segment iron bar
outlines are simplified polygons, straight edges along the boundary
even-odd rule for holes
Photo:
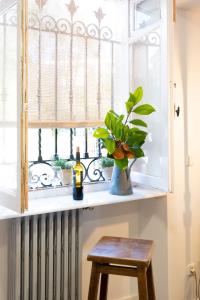
[[[57,160],[59,159],[58,152],[58,130],[56,127],[55,132],[55,148],[54,159]]]
[[[74,160],[73,149],[73,129],[70,129],[70,160]]]
[[[111,109],[114,109],[114,45],[115,44],[111,43]]]
[[[85,149],[84,158],[87,159],[89,158],[88,147],[88,130],[89,129],[85,128]]]
[[[39,129],[38,132],[38,162],[43,162],[42,155],[42,147],[41,149],[42,145],[41,142],[42,144],[42,136],[41,138],[42,133],[42,129]]]
[[[102,153],[101,152],[101,141],[102,140],[98,139],[98,157],[101,157]]]

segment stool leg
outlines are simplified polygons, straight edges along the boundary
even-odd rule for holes
[[[97,269],[97,264],[93,262],[92,265],[91,275],[90,279],[90,283],[88,296],[88,300],[97,300],[98,291],[98,287],[99,283],[100,274]]]
[[[147,284],[146,269],[144,268],[138,268],[138,286],[139,296],[139,300],[151,300],[149,299],[148,298],[148,293]]]
[[[101,274],[101,278],[100,293],[100,298],[98,299],[103,300],[107,300],[108,283],[108,274]]]
[[[149,300],[156,300],[155,294],[155,290],[154,285],[153,276],[152,263],[150,262],[149,268],[147,270],[147,280],[148,292]]]

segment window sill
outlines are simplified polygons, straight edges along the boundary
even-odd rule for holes
[[[106,190],[96,191],[85,192],[83,201],[73,201],[71,194],[43,197],[29,200],[29,210],[23,214],[17,213],[2,206],[0,206],[0,220],[7,219],[16,218],[26,216],[36,215],[46,213],[50,213],[60,211],[64,211],[84,208],[115,204],[119,203],[123,203],[141,200],[146,199],[157,198],[161,197],[166,196],[166,192],[159,190],[147,187],[141,186],[137,186],[133,188],[133,194],[126,196],[119,196],[111,195],[107,189]]]

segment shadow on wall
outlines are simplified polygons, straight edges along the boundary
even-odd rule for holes
[[[157,299],[169,300],[168,295],[168,241],[167,208],[167,197],[163,197],[161,198],[151,199],[144,201],[140,201],[138,209],[138,237],[141,238],[154,240],[155,244],[155,250],[153,256],[153,266],[155,286]]]

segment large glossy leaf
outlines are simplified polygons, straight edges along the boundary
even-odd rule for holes
[[[134,128],[130,130],[130,132],[127,142],[130,148],[131,147],[137,146],[143,144],[146,138],[147,134],[145,131],[137,130],[133,130],[136,128]]]
[[[135,98],[134,105],[135,105],[142,100],[143,96],[143,88],[142,87],[138,87],[134,92],[134,94],[133,94]]]
[[[128,165],[128,158],[125,158],[121,160],[116,160],[115,158],[115,164],[122,170],[123,170],[127,169]]]
[[[131,113],[132,110],[134,106],[134,103],[132,101],[128,100],[125,104],[126,104],[126,107],[127,113]]]
[[[145,104],[141,105],[135,108],[134,111],[136,114],[143,115],[148,115],[155,111],[155,108],[149,104]]]
[[[109,133],[107,129],[103,128],[98,128],[94,131],[93,135],[96,139],[97,138],[105,139],[109,137]]]
[[[144,153],[142,149],[140,148],[136,149],[134,149],[134,153],[136,157],[137,158],[144,157]]]
[[[109,154],[111,154],[115,151],[116,147],[116,144],[114,140],[110,138],[109,138],[107,139],[106,139],[103,141],[106,148]]]
[[[147,127],[147,122],[146,124],[143,120],[137,119],[135,119],[129,122],[132,124],[138,126]]]
[[[130,126],[127,125],[123,126],[122,135],[121,141],[122,140],[124,142],[126,142],[128,138],[129,134],[129,127]]]

